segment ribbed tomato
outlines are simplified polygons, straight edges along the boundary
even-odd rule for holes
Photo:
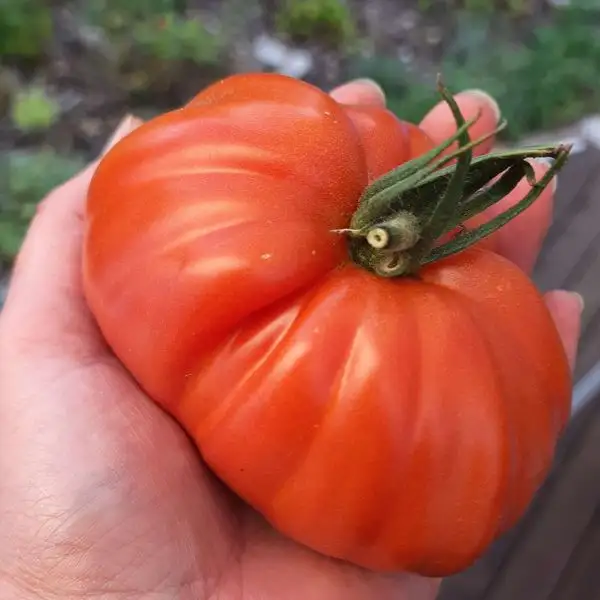
[[[325,93],[305,83],[277,75],[237,75],[210,87],[181,109],[156,118],[126,137],[102,160],[89,189],[84,259],[84,281],[87,300],[109,345],[149,395],[178,420],[196,442],[206,463],[221,479],[283,533],[317,551],[377,570],[410,570],[429,575],[447,575],[467,566],[522,514],[549,468],[558,436],[569,414],[570,371],[553,321],[532,282],[509,261],[478,247],[424,266],[415,277],[384,278],[350,259],[344,231],[368,182],[412,157],[414,143],[427,150],[431,145],[416,126],[403,123],[384,109],[341,106]]]

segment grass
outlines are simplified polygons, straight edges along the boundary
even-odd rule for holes
[[[296,40],[318,39],[339,47],[350,44],[356,39],[357,33],[353,14],[344,0],[285,0],[276,16],[276,27],[280,33]]]
[[[0,57],[6,56],[19,57],[25,59],[34,59],[40,57],[43,53],[52,36],[52,21],[50,8],[45,0],[3,0],[0,4]]]
[[[134,25],[131,35],[139,52],[164,62],[191,61],[197,64],[212,64],[218,61],[222,49],[218,36],[209,32],[202,22],[198,18],[186,19],[181,17],[174,13],[167,13],[166,15],[152,19],[148,19]]]
[[[83,0],[83,17],[87,22],[104,30],[108,33],[126,33],[133,24],[142,22],[146,20],[151,20],[166,14],[179,12],[181,2],[174,0]]]

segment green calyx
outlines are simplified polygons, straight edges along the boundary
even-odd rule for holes
[[[350,254],[355,263],[384,277],[394,277],[415,274],[421,266],[464,250],[501,228],[533,203],[567,161],[572,146],[565,145],[523,148],[500,153],[491,153],[474,158],[471,150],[505,127],[504,121],[488,136],[472,141],[467,131],[479,117],[466,122],[456,102],[440,80],[438,84],[439,92],[452,111],[457,127],[456,133],[431,151],[405,163],[381,177],[364,190],[349,227],[338,232],[347,235]],[[532,188],[521,201],[477,228],[465,229],[464,222],[494,205],[514,189],[525,176]],[[538,181],[528,159],[549,158],[554,162]],[[441,154],[457,140],[459,149],[445,157]],[[461,230],[447,242],[439,244],[439,239],[457,230]]]

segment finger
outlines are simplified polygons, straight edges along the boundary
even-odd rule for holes
[[[576,293],[559,290],[550,292],[545,295],[545,301],[553,317],[563,343],[572,370],[575,366],[577,351],[581,328],[581,317],[584,307],[584,302],[582,297]]]
[[[556,176],[532,205],[492,235],[489,240],[490,247],[496,252],[504,256],[516,264],[527,273],[531,274],[552,220],[554,199],[557,182]],[[523,199],[531,189],[531,184],[524,177],[512,192],[483,213],[467,223],[468,228],[475,227],[504,212],[512,207]],[[530,161],[537,180],[545,174],[549,167],[548,163],[537,161]]]
[[[342,104],[347,104],[364,105],[381,107],[385,107],[385,95],[383,89],[374,81],[370,79],[358,79],[337,87],[330,92],[331,96],[338,102]]]
[[[92,163],[78,175],[54,190],[43,200],[32,222],[16,261],[14,272],[2,317],[3,335],[9,337],[16,347],[26,345],[27,351],[48,353],[59,347],[64,351],[82,352],[82,345],[88,345],[97,335],[84,301],[81,286],[81,254],[84,206],[88,186],[97,164]],[[123,121],[109,142],[110,147],[140,123],[137,119],[130,117]]]
[[[466,121],[475,118],[480,112],[478,120],[469,128],[470,137],[474,140],[491,133],[496,129],[501,117],[500,109],[496,101],[485,92],[478,90],[469,90],[457,93],[454,97]],[[428,112],[419,125],[431,138],[436,145],[441,143],[453,135],[456,130],[456,124],[450,108],[446,102],[441,101]],[[490,152],[495,142],[494,135],[474,149],[474,155],[478,156]],[[458,148],[456,143],[444,152],[448,154]]]

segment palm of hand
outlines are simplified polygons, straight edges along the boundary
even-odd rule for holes
[[[145,398],[126,372],[99,342],[80,344],[94,324],[83,317],[75,320],[67,341],[72,341],[71,350],[61,359],[37,356],[37,378],[27,380],[28,364],[17,361],[17,369],[2,373],[3,393],[25,407],[30,399],[44,395],[44,404],[22,409],[8,425],[13,432],[2,443],[15,443],[12,461],[3,453],[2,469],[14,492],[2,508],[20,518],[8,519],[3,531],[10,543],[2,548],[3,564],[18,564],[25,547],[37,561],[22,565],[11,576],[12,584],[25,591],[36,589],[51,596],[74,598],[91,590],[100,597],[145,597],[201,598],[328,599],[397,598],[399,583],[411,599],[432,597],[437,582],[417,578],[376,576],[318,556],[277,536],[260,518],[227,493],[202,465],[195,450],[176,424]],[[25,436],[30,442],[25,450],[19,450],[18,439]]]
[[[406,575],[386,576],[373,574],[315,554],[280,537],[254,513],[226,491],[203,466],[196,451],[177,425],[148,400],[105,346],[83,301],[79,272],[81,244],[82,205],[93,166],[50,196],[32,227],[17,266],[15,279],[0,325],[0,469],[3,474],[0,515],[4,538],[0,551],[5,576],[0,575],[0,597],[109,598],[229,598],[237,600],[262,599],[393,599],[432,600],[440,582]],[[573,352],[577,336],[578,306],[564,295],[549,300],[568,349]],[[340,99],[382,102],[377,92],[355,86],[339,90]],[[531,262],[535,248],[518,252],[524,263]],[[531,213],[541,239],[545,226]],[[550,194],[541,206],[548,210]]]

